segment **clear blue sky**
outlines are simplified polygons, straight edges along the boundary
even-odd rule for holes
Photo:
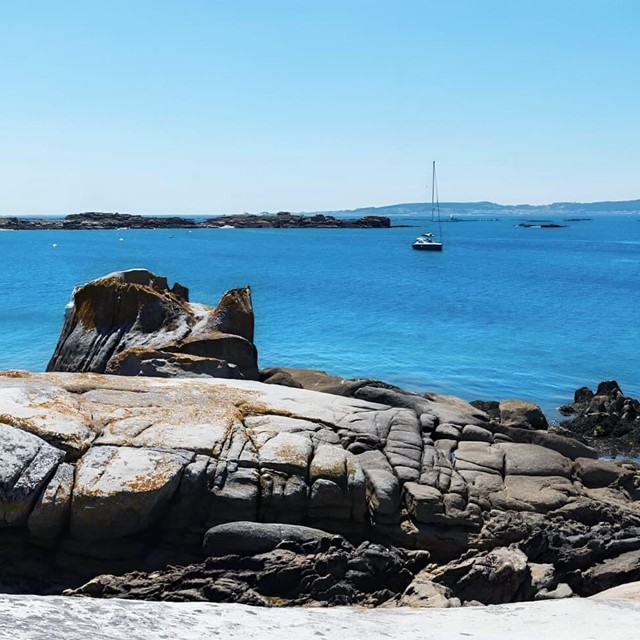
[[[427,200],[431,159],[438,160],[441,201],[491,200],[506,203],[640,198],[640,3],[636,0],[406,0],[125,0],[0,1],[0,213],[64,213],[91,210],[149,213],[192,213],[336,209]]]

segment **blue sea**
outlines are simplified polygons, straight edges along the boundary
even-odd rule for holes
[[[640,215],[590,215],[590,220],[563,223],[567,228],[522,228],[515,225],[527,217],[498,215],[495,221],[460,215],[461,222],[443,222],[445,250],[441,253],[416,252],[410,246],[415,236],[431,228],[428,218],[419,216],[393,217],[393,224],[413,226],[388,229],[237,229],[0,232],[0,369],[44,370],[60,333],[64,310],[74,286],[116,270],[142,266],[188,286],[193,300],[214,305],[227,288],[251,284],[256,320],[256,337],[261,367],[278,366],[317,368],[346,377],[375,377],[412,390],[455,394],[466,399],[526,398],[538,402],[552,418],[557,405],[571,400],[574,389],[614,377],[626,394],[640,397]]]

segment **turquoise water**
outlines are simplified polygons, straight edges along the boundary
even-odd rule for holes
[[[320,368],[347,377],[376,377],[410,389],[453,393],[468,399],[528,398],[540,403],[547,412],[571,399],[574,388],[616,378],[626,393],[640,397],[640,369],[638,350],[640,331],[640,216],[600,216],[559,229],[516,228],[523,218],[503,217],[494,222],[443,223],[445,248],[441,255],[414,251],[409,247],[415,236],[427,229],[426,218],[394,218],[393,223],[418,226],[386,230],[236,229],[0,232],[0,369],[44,370],[62,325],[64,308],[75,285],[116,270],[141,266],[189,286],[192,300],[215,304],[225,289],[248,284],[252,287],[260,365]]]

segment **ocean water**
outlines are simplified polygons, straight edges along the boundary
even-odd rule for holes
[[[374,377],[414,390],[456,394],[467,399],[525,398],[538,402],[551,417],[557,405],[571,400],[574,389],[584,385],[593,387],[602,379],[616,378],[625,393],[640,397],[640,215],[599,215],[558,229],[519,228],[522,217],[497,216],[497,221],[473,221],[473,217],[443,224],[445,250],[440,254],[411,250],[412,239],[430,227],[427,217],[394,217],[392,223],[415,225],[385,230],[331,229],[47,231],[0,232],[0,369],[44,370],[61,330],[64,309],[74,286],[115,270],[143,267],[189,286],[192,300],[214,304],[227,288],[251,284],[256,320],[256,337],[261,367],[278,366],[316,368],[347,377]]]

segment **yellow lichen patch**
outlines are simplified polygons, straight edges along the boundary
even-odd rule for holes
[[[16,428],[30,432],[37,431],[38,428],[36,424],[30,420],[26,418],[22,418],[11,415],[3,412],[0,416],[0,423],[4,423]]]
[[[301,458],[301,453],[299,448],[291,445],[284,443],[274,447],[274,453],[286,463],[293,463],[298,462]]]
[[[21,370],[8,370],[6,371],[0,372],[0,377],[11,378],[23,378],[28,377],[31,375],[29,372]]]
[[[326,475],[328,479],[332,479],[340,477],[344,474],[345,468],[344,461],[335,460],[332,463],[324,465],[322,471]]]
[[[139,475],[125,482],[121,489],[125,490],[129,490],[135,493],[139,493],[156,491],[167,483],[167,475],[171,476],[174,471],[169,464],[163,465],[159,463],[156,469],[156,474]]]
[[[182,300],[169,291],[161,291],[149,286],[125,282],[116,277],[109,277],[88,283],[76,290],[74,297],[76,319],[86,329],[105,327],[110,327],[115,319],[120,324],[130,324],[134,323],[143,304],[151,302],[155,299],[160,299],[175,311],[181,311],[188,316],[192,315],[190,307]]]

